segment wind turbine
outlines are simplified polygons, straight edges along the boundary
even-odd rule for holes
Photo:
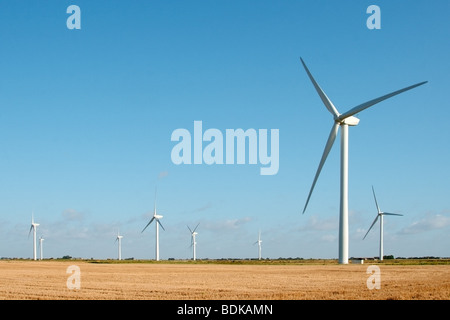
[[[28,236],[28,238],[30,234],[32,229],[33,229],[33,259],[36,260],[37,260],[36,240],[36,229],[39,224],[34,222],[34,214],[32,213],[31,225],[30,228]]]
[[[258,244],[258,259],[261,260],[261,244],[262,242],[261,237],[261,233],[259,230],[258,240],[252,245]]]
[[[404,216],[401,214],[389,213],[381,211],[378,205],[373,186],[372,185],[372,189],[377,209],[378,212],[376,217],[366,234],[363,239],[364,240],[369,232],[380,217],[380,249],[379,247],[380,260],[383,260],[383,216],[385,215],[398,216]]]
[[[156,187],[155,189],[155,194],[154,211],[152,219],[149,222],[144,228],[141,232],[142,233],[155,219],[156,231],[156,261],[159,261],[159,230],[158,226],[159,224],[164,231],[166,231],[165,230],[160,221],[163,217],[162,215],[157,215],[156,210]]]
[[[118,232],[115,242],[117,241],[118,243],[118,260],[121,260],[121,239],[124,237],[120,235],[119,230],[118,231]]]
[[[191,234],[191,247],[193,247],[193,259],[195,262],[196,258],[196,244],[197,244],[196,240],[196,236],[198,233],[196,232],[197,226],[198,228],[199,222],[196,227],[192,230],[187,226]]]
[[[40,236],[39,240],[40,256],[40,260],[44,259],[43,258],[43,243],[44,239],[43,236]]]
[[[348,126],[354,126],[358,125],[359,121],[354,115],[382,101],[426,83],[427,81],[421,82],[413,85],[393,92],[363,103],[342,114],[339,113],[337,109],[322,89],[317,83],[308,69],[302,58],[300,58],[302,64],[321,99],[327,109],[333,115],[333,125],[327,141],[306,202],[303,212],[305,212],[314,188],[322,168],[333,145],[338,132],[339,127],[341,127],[341,157],[340,190],[340,205],[339,228],[339,264],[348,264]]]

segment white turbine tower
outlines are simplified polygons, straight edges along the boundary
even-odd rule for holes
[[[42,235],[39,239],[40,256],[40,260],[44,259],[43,258],[43,243],[44,239]]]
[[[196,241],[196,236],[198,233],[196,232],[197,226],[198,228],[199,222],[196,227],[192,230],[187,226],[191,234],[191,246],[193,249],[193,259],[195,262],[196,258],[196,246],[197,242]]]
[[[389,213],[381,211],[378,205],[373,186],[372,185],[372,189],[377,209],[378,212],[376,217],[366,234],[363,239],[364,240],[369,232],[380,217],[380,243],[379,254],[380,260],[383,260],[383,216],[385,215],[398,216],[404,216],[401,214]]]
[[[118,260],[121,260],[121,240],[123,237],[122,235],[121,237],[119,230],[118,231],[118,232],[115,242],[117,241],[118,243]]]
[[[261,260],[261,244],[262,242],[261,237],[261,233],[259,230],[258,239],[253,245],[258,244],[258,259]]]
[[[156,261],[159,261],[159,230],[158,225],[160,225],[165,232],[165,230],[160,221],[163,217],[162,215],[157,215],[156,210],[156,187],[155,189],[155,194],[154,211],[152,219],[149,222],[144,228],[141,232],[142,233],[155,219],[156,231]]]
[[[341,127],[341,152],[340,195],[339,241],[339,264],[348,264],[348,126],[355,126],[359,124],[359,119],[353,116],[358,113],[382,101],[426,83],[427,81],[421,82],[385,95],[361,104],[342,114],[340,114],[334,105],[314,79],[307,67],[302,58],[300,59],[309,77],[321,99],[327,109],[333,116],[333,125],[311,187],[303,212],[305,212],[312,193],[322,168],[333,145],[338,132],[339,127]]]
[[[33,229],[33,259],[36,260],[37,260],[37,254],[36,233],[36,229],[39,224],[34,222],[34,214],[32,213],[31,225],[30,228],[28,238],[30,234],[32,229]]]

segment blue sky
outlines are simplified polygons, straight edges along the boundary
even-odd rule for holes
[[[257,246],[253,246],[261,229],[263,257],[338,258],[339,166],[339,139],[335,144],[322,171],[305,215],[301,213],[333,121],[300,64],[300,56],[341,113],[368,100],[424,80],[429,83],[383,102],[358,114],[360,125],[349,128],[349,256],[376,256],[378,252],[378,224],[363,242],[363,237],[376,215],[371,186],[375,188],[380,209],[405,215],[385,218],[385,253],[397,256],[450,256],[449,151],[448,101],[450,48],[448,15],[449,1],[254,1],[0,1],[0,146],[0,257],[32,257],[32,239],[28,237],[32,210],[44,239],[44,256],[53,257],[115,258],[118,250],[114,242],[118,227],[122,235],[122,257],[154,259],[154,227],[140,233],[149,220],[154,201],[154,189],[158,187],[157,208],[166,231],[160,233],[160,258],[190,258],[190,235],[186,226],[198,225],[197,258],[257,257]],[[203,129],[267,129],[279,129],[279,172],[272,176],[259,175],[260,165],[176,165],[171,162],[172,132],[182,127],[193,133],[194,120],[202,120]],[[373,3],[381,8],[381,30],[368,30],[366,8]],[[81,30],[68,30],[66,7],[74,4],[81,8]]]

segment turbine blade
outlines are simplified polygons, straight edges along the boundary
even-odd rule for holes
[[[312,193],[316,183],[321,171],[324,164],[336,138],[339,126],[339,123],[335,122],[332,128],[325,147],[321,160],[311,187],[306,203],[304,208],[303,213],[305,212],[310,199]]]
[[[339,114],[337,110],[331,101],[315,80],[304,62],[302,58],[300,58],[301,61],[310,79],[314,86],[322,101],[328,110],[335,118],[339,117]]]
[[[347,118],[356,114],[382,101],[409,90],[424,84],[428,82],[429,81],[424,81],[402,89],[396,91],[377,98],[361,104],[344,113],[337,117],[337,121],[342,121]]]
[[[157,187],[155,187],[155,193],[154,208],[154,214],[156,214],[156,199],[157,191]]]
[[[199,222],[195,228],[194,229],[193,231],[194,233],[199,225]]]
[[[399,214],[391,213],[384,212],[381,214],[385,215],[398,216],[403,216],[403,214]]]
[[[29,231],[28,237],[28,239],[30,235],[33,227],[33,226],[32,224]]]
[[[369,229],[365,235],[363,239],[364,240],[367,235],[374,225],[378,219],[379,216],[378,213],[375,219]]]
[[[192,235],[193,232],[188,225],[187,227]]]
[[[165,231],[165,230],[159,219],[156,220],[159,225],[161,226],[164,231]]]
[[[155,218],[153,216],[152,218],[149,222],[144,228],[141,232],[141,233],[152,223]]]
[[[373,187],[372,185],[372,189],[376,205],[378,213],[380,214],[381,212],[379,208],[375,194],[375,192]]]

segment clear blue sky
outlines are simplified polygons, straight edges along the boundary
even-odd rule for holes
[[[157,208],[166,231],[160,233],[160,258],[191,258],[189,226],[198,225],[197,258],[258,257],[255,242],[261,229],[263,257],[338,258],[339,164],[339,139],[335,144],[319,179],[305,215],[302,211],[332,123],[332,117],[324,107],[299,60],[302,56],[314,76],[341,113],[360,103],[426,79],[427,84],[383,102],[359,114],[360,124],[349,129],[349,256],[378,256],[378,224],[363,242],[362,238],[377,214],[370,186],[374,185],[381,210],[405,215],[385,218],[385,253],[397,256],[450,256],[449,149],[449,103],[450,3],[446,0],[405,2],[401,1],[54,1],[0,1],[0,257],[32,257],[32,239],[28,237],[32,210],[44,239],[44,257],[54,257],[117,258],[117,247],[114,242],[118,227],[122,235],[122,257],[154,259],[154,226],[141,233],[153,210],[154,190],[158,187]],[[279,173],[270,177],[259,175],[260,165],[176,165],[171,162],[172,131],[182,127],[193,133],[194,119],[203,121],[203,129],[216,128],[225,134],[225,129],[279,129]],[[66,8],[73,3],[81,8],[81,30],[68,30]],[[381,8],[381,30],[368,30],[366,8],[373,3]]]

